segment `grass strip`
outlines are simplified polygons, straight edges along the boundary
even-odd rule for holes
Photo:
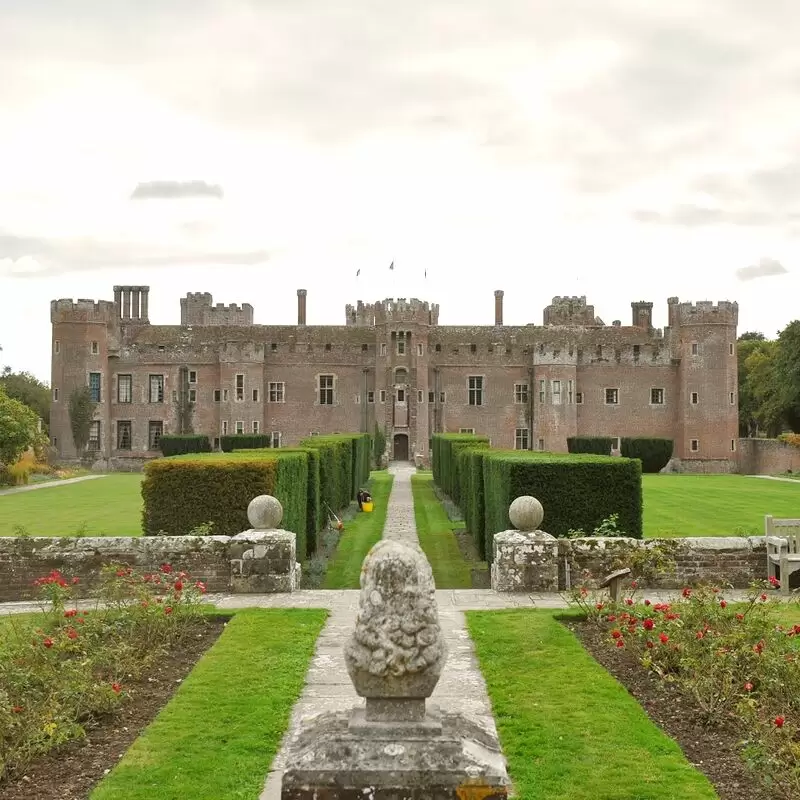
[[[589,655],[574,636],[554,618],[553,611],[517,610],[493,612],[467,612],[467,621],[490,697],[500,737],[518,800],[712,800],[718,796],[708,780],[691,766],[677,744],[650,721],[641,707],[615,679]]]
[[[75,483],[54,482],[49,486],[30,491],[0,495],[0,536],[28,535],[33,536],[141,536],[142,501],[141,492],[142,475],[117,473]]]
[[[460,550],[453,530],[453,526],[440,502],[434,494],[432,473],[413,474],[411,480],[414,503],[415,520],[420,544],[432,567],[436,586],[440,589],[468,589],[472,587],[471,566],[464,558]]]
[[[358,512],[353,519],[345,523],[345,529],[328,566],[322,588],[327,589],[358,589],[360,585],[360,573],[363,560],[370,549],[382,536],[388,508],[388,501],[393,482],[394,476],[385,471],[371,472],[369,490],[374,500],[374,507],[371,513]]]
[[[325,610],[272,609],[266,610],[252,609],[237,612],[215,644],[198,663],[171,700],[125,754],[124,758],[90,795],[91,800],[174,800],[178,798],[207,798],[217,800],[254,800],[262,791],[264,780],[289,722],[291,708],[299,696],[317,638],[328,616]]]

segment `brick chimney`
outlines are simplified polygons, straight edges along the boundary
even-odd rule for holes
[[[503,326],[503,298],[504,294],[503,290],[495,290],[494,294],[495,296],[495,326]]]
[[[631,302],[632,314],[632,326],[647,330],[652,329],[652,315],[653,303],[644,301]]]
[[[297,324],[301,326],[306,326],[306,302],[307,290],[303,289],[297,289],[297,313],[298,319]]]

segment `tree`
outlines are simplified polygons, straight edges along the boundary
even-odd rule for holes
[[[742,333],[738,338],[738,342],[753,341],[765,341],[765,337],[763,333],[751,331]]]
[[[783,418],[792,431],[796,433],[800,432],[800,320],[796,320],[788,324],[780,333],[777,342],[777,349],[774,366],[774,379],[777,401],[781,407]]]
[[[0,462],[9,465],[15,463],[21,455],[36,443],[38,436],[38,418],[34,411],[21,402],[8,396],[4,389],[0,385]]]
[[[776,342],[766,340],[763,334],[756,332],[748,332],[739,337],[737,350],[738,364],[739,423],[740,435],[747,437],[756,435],[759,427],[768,428],[775,424],[775,413],[774,409],[765,415],[761,407],[768,397],[773,400],[773,379],[771,370],[777,346]]]
[[[82,455],[88,444],[96,404],[92,400],[91,393],[88,386],[82,386],[73,390],[69,399],[69,416],[73,440],[78,454]]]
[[[23,403],[35,411],[39,418],[41,418],[45,425],[49,426],[51,391],[47,385],[28,372],[13,373],[10,367],[5,367],[0,375],[0,384],[5,390],[8,396]]]

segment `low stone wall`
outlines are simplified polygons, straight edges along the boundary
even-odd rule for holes
[[[644,588],[669,589],[706,583],[745,588],[755,579],[765,580],[767,576],[765,537],[712,537],[659,540],[641,540],[619,537],[592,537],[557,540],[557,547],[532,547],[518,536],[519,531],[506,531],[495,536],[492,586],[499,591],[553,591],[553,572],[558,574],[558,590],[563,591],[570,587],[583,586],[594,589],[609,574],[622,567],[630,567]],[[650,576],[642,575],[643,555],[657,548],[662,551],[665,557],[674,563],[673,571],[657,571]],[[791,589],[800,581],[799,573],[792,576]]]
[[[777,439],[741,438],[738,441],[738,452],[739,472],[753,475],[768,474],[775,475],[789,471],[796,472],[800,469],[800,449]]]
[[[672,458],[662,472],[673,473],[700,474],[729,474],[739,472],[739,465],[737,460],[731,459],[686,459]]]
[[[234,536],[116,537],[93,538],[87,537],[0,537],[0,601],[31,600],[38,596],[33,581],[56,568],[66,576],[81,579],[75,588],[78,596],[87,597],[98,583],[103,565],[113,563],[123,564],[146,572],[157,571],[165,562],[205,583],[209,592],[263,592],[292,591],[297,585],[300,567],[296,563],[295,534],[282,530],[268,531],[248,531]]]

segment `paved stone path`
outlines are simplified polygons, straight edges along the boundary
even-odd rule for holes
[[[777,476],[767,475],[750,475],[749,477],[765,479],[777,481],[788,482],[800,485],[800,481],[796,479]]]
[[[96,474],[60,480],[44,481],[39,483],[0,490],[0,496],[35,490],[56,486],[60,486],[107,477],[103,474]]]
[[[296,592],[287,598],[292,607],[298,595],[315,595],[302,598],[304,605],[320,607],[323,596],[328,595],[325,605],[331,609],[331,615],[317,643],[302,695],[295,706],[284,743],[271,766],[260,800],[280,800],[280,785],[285,762],[286,743],[296,735],[311,716],[328,711],[345,711],[364,702],[356,694],[347,672],[344,660],[343,645],[354,629],[359,591]],[[431,701],[447,709],[463,713],[475,718],[497,735],[485,683],[478,667],[473,646],[467,631],[463,611],[453,604],[453,593],[445,590],[436,592],[445,602],[439,605],[440,624],[448,647],[448,659]],[[411,481],[415,468],[409,465],[392,465],[394,479],[388,505],[383,537],[407,541],[418,541],[415,522]],[[226,598],[217,604],[221,607],[230,607],[230,601],[238,598]],[[509,607],[505,601],[501,607]]]

